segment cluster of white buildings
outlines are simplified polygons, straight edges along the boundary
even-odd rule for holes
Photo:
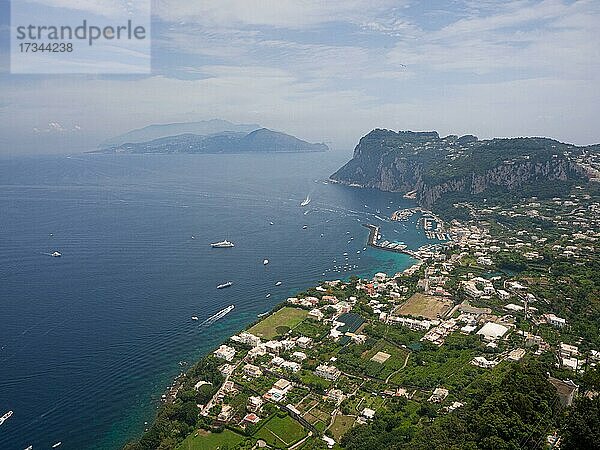
[[[328,380],[334,381],[341,375],[341,371],[334,366],[326,364],[320,364],[315,370],[316,375]]]
[[[307,308],[313,308],[318,306],[320,302],[319,298],[310,296],[308,297],[302,298],[300,299],[295,297],[291,297],[287,299],[287,302],[293,305],[300,306]]]
[[[433,343],[440,346],[444,343],[447,336],[458,328],[458,321],[453,318],[448,320],[440,322],[437,326],[428,331],[421,339],[421,342],[425,340]]]
[[[230,362],[234,359],[236,352],[235,348],[225,345],[221,345],[218,349],[213,352],[213,355],[217,358],[219,358],[224,360]]]
[[[491,280],[486,279],[481,277],[475,277],[467,281],[462,281],[462,286],[466,294],[474,299],[495,295],[496,291]]]
[[[433,325],[437,325],[441,322],[438,320],[432,320],[434,321],[426,320],[421,320],[407,317],[393,316],[391,315],[387,317],[387,323],[395,323],[408,328],[415,331],[426,331],[430,329]]]
[[[248,345],[252,347],[256,347],[261,344],[261,339],[258,337],[245,331],[231,337],[230,339],[235,342],[242,344]]]
[[[546,314],[542,315],[542,320],[551,325],[558,328],[563,328],[567,325],[566,319],[562,318],[550,313],[551,314]]]

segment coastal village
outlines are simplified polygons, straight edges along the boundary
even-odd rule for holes
[[[285,300],[276,310],[229,339],[205,358],[204,365],[220,372],[207,377],[201,369],[185,375],[177,388],[164,397],[166,404],[179,402],[183,394],[207,400],[195,403],[192,413],[198,416],[202,425],[178,444],[180,449],[238,448],[319,449],[343,448],[343,436],[354,427],[369,423],[392,407],[405,420],[414,424],[437,415],[451,414],[469,401],[468,386],[476,379],[501,373],[512,364],[534,358],[550,362],[553,368],[547,379],[554,386],[562,407],[569,407],[577,396],[596,396],[597,392],[580,389],[580,377],[600,363],[600,342],[596,323],[587,334],[581,331],[589,328],[557,283],[567,283],[568,277],[549,273],[550,261],[571,266],[598,258],[600,205],[575,187],[573,195],[542,202],[534,198],[521,206],[478,208],[470,204],[453,205],[468,212],[470,218],[445,224],[440,218],[419,210],[421,224],[435,242],[417,251],[381,243],[378,227],[370,226],[369,245],[391,251],[407,252],[416,259],[414,266],[393,275],[378,273],[371,279],[329,280]],[[547,449],[561,443],[558,430],[544,428]],[[405,220],[417,212],[397,210],[389,220]]]

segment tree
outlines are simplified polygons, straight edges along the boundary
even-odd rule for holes
[[[597,395],[591,399],[586,397],[578,398],[574,403],[567,416],[566,421],[565,431],[563,435],[563,443],[561,447],[562,450],[578,450],[582,449],[591,450],[595,450],[600,449],[600,396]]]

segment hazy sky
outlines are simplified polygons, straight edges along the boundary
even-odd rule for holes
[[[153,5],[153,74],[148,76],[22,75],[0,74],[0,153],[67,152],[92,149],[100,140],[149,124],[221,118],[236,122],[256,123],[312,141],[324,141],[338,149],[351,149],[360,137],[373,128],[436,130],[443,134],[476,134],[482,138],[498,136],[547,136],[579,144],[600,143],[600,0],[566,1],[404,0],[156,0]],[[30,0],[52,6],[83,9],[113,8],[120,0]],[[9,16],[6,0],[0,0],[1,38],[7,40]],[[7,68],[7,44],[3,43],[0,54]]]

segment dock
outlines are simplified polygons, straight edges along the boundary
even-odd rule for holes
[[[396,247],[390,247],[383,245],[378,242],[379,236],[380,227],[372,224],[364,224],[362,225],[370,230],[368,240],[368,245],[375,248],[382,250],[387,251],[398,253],[402,253],[410,256],[416,259],[420,259],[420,256],[415,252],[404,247],[406,246]]]

